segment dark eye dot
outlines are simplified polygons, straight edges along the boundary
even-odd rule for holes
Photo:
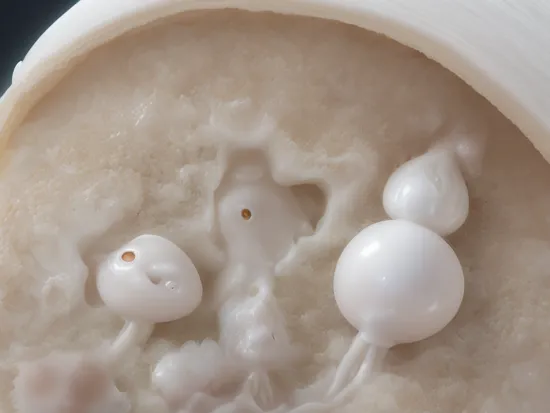
[[[244,209],[241,211],[241,215],[244,220],[250,220],[252,216],[252,214],[250,210],[248,209]]]

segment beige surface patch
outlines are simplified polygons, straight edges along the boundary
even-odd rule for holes
[[[380,36],[341,24],[298,18],[225,12],[172,21],[122,38],[96,51],[38,105],[12,139],[0,183],[0,256],[1,408],[8,413],[14,365],[57,349],[87,350],[115,337],[123,321],[103,308],[92,285],[95,266],[104,253],[143,231],[166,236],[180,245],[197,264],[208,293],[224,259],[211,231],[210,196],[219,179],[219,151],[226,143],[266,139],[280,181],[324,181],[329,196],[327,212],[317,235],[300,246],[296,262],[288,268],[289,276],[278,280],[277,291],[295,340],[309,348],[311,355],[290,377],[303,386],[338,362],[354,332],[339,315],[332,297],[331,276],[337,256],[347,241],[367,223],[382,219],[381,190],[391,170],[456,129],[488,140],[483,174],[470,182],[471,215],[466,225],[450,239],[464,265],[467,284],[464,306],[455,321],[442,333],[422,343],[392,349],[383,370],[348,407],[347,412],[542,413],[550,401],[545,385],[549,379],[550,259],[550,168],[519,131],[465,84],[429,59]],[[190,318],[158,327],[145,352],[128,354],[120,385],[138,399],[147,396],[150,367],[167,349],[181,346],[188,339],[216,338],[215,314],[206,305]],[[159,409],[143,402],[137,411]]]

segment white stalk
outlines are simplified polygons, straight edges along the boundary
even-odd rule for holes
[[[124,245],[118,250],[110,254],[100,267],[96,277],[98,291],[105,305],[112,311],[127,321],[107,352],[107,358],[110,363],[115,363],[131,348],[145,343],[151,335],[155,324],[173,321],[186,316],[196,309],[202,299],[202,286],[199,274],[188,256],[176,245],[163,237],[152,235],[141,235]]]
[[[351,382],[334,397],[334,403],[339,404],[343,403],[348,396],[359,389],[372,375],[376,369],[378,364],[385,356],[388,350],[387,348],[371,345],[370,346],[364,359],[356,375]]]
[[[345,385],[345,383],[349,378],[354,368],[356,368],[363,352],[365,351],[368,345],[361,333],[358,333],[354,339],[348,351],[344,356],[337,369],[332,383],[327,393],[327,398],[333,397],[342,390]]]
[[[107,357],[108,362],[111,364],[118,362],[125,354],[133,348],[145,344],[150,337],[154,329],[154,324],[146,322],[134,321],[129,321],[127,320],[116,338],[113,342],[108,350]]]

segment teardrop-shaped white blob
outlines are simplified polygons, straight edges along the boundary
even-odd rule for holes
[[[457,161],[451,152],[443,151],[433,151],[406,162],[391,175],[384,190],[383,201],[385,211],[392,219],[404,219],[426,227],[443,236],[453,233],[465,222],[469,211],[469,199],[468,190]]]

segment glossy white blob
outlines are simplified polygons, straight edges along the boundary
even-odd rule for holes
[[[312,234],[313,229],[306,215],[301,209],[295,196],[289,188],[278,185],[271,177],[268,170],[262,165],[254,165],[240,166],[231,171],[230,175],[218,190],[218,204],[217,209],[220,231],[226,243],[228,254],[230,261],[244,263],[249,269],[261,261],[263,266],[273,267],[286,256],[301,236]]]
[[[467,187],[455,157],[451,152],[440,150],[427,153],[404,164],[392,174],[386,185],[383,196],[383,203],[387,214],[394,219],[405,219],[427,227],[441,235],[445,236],[457,230],[466,220],[469,210],[469,199]]]
[[[455,316],[462,302],[464,291],[464,278],[460,262],[451,247],[437,233],[411,222],[402,220],[388,220],[371,225],[358,234],[345,248],[337,264],[334,279],[334,291],[337,304],[344,317],[361,332],[366,340],[375,345],[388,348],[398,344],[420,341],[442,330]]]
[[[142,235],[131,241],[109,256],[100,268],[97,277],[97,287],[100,295],[106,305],[113,311],[128,320],[153,323],[168,322],[184,317],[196,309],[202,299],[202,285],[198,272],[190,259],[180,248],[170,241],[162,237],[151,235]]]

